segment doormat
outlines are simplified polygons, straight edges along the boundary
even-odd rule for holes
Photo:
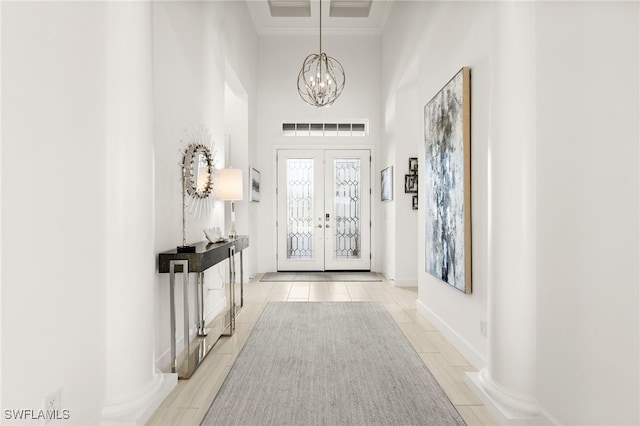
[[[376,272],[347,271],[340,272],[269,272],[264,274],[260,281],[265,282],[371,282],[382,281],[382,279]]]

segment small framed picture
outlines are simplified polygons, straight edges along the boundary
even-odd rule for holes
[[[418,175],[414,174],[409,174],[405,175],[405,193],[418,193]]]
[[[414,195],[412,198],[412,209],[414,210],[418,210],[418,195]]]
[[[381,201],[389,201],[393,200],[393,166],[389,166],[381,171]]]
[[[250,202],[260,202],[260,172],[254,168],[250,168]]]
[[[418,172],[418,158],[414,157],[410,157],[412,158],[409,158],[409,172],[413,174],[417,174]]]

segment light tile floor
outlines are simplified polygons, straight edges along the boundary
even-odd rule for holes
[[[236,332],[233,336],[221,338],[195,373],[189,380],[180,380],[177,386],[148,421],[146,425],[199,425],[267,302],[272,301],[375,301],[383,303],[457,409],[468,425],[499,425],[494,417],[464,382],[464,372],[477,371],[432,325],[416,312],[417,288],[397,288],[387,281],[377,282],[259,282],[260,274],[245,286],[245,307],[238,316]]]

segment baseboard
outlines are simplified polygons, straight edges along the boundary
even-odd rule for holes
[[[171,365],[171,347],[169,342],[169,347],[156,358],[155,363],[156,368],[162,371],[168,371]],[[208,324],[212,321],[223,311],[226,306],[226,297],[225,297],[219,301],[210,309],[205,313],[205,324]],[[176,348],[179,353],[184,347],[184,336],[181,336],[176,342]],[[195,338],[197,331],[197,325],[193,325],[189,330],[189,334],[191,339]]]
[[[133,426],[141,426],[145,424],[164,400],[171,392],[177,384],[177,374],[156,372],[154,380],[146,387],[132,396],[107,403],[103,408],[101,422],[102,425]]]
[[[536,402],[521,399],[516,395],[512,395],[494,385],[490,384],[490,380],[482,379],[480,372],[467,372],[465,376],[465,382],[492,412],[501,425],[516,426],[548,426],[560,424],[550,417],[547,413],[540,409]],[[421,301],[417,299],[416,306],[418,312],[431,322],[434,327],[443,334],[446,339],[461,352],[464,357],[477,369],[486,374],[487,360],[482,356],[445,322]]]
[[[485,358],[463,338],[444,321],[424,304],[419,298],[416,302],[417,311],[431,323],[457,350],[461,352],[464,357],[476,368],[480,370],[486,367],[487,362]]]
[[[477,372],[467,372],[465,375],[465,382],[483,402],[501,424],[509,426],[551,426],[556,424],[541,410],[536,401],[517,395],[500,388],[491,379],[487,377],[487,369]]]
[[[561,422],[547,411],[541,407],[541,414],[551,423],[549,424],[556,426],[564,424]]]
[[[395,287],[418,287],[418,283],[417,279],[413,280],[398,280],[393,277],[390,277],[388,273],[386,272],[377,272],[381,275],[382,275],[385,280]]]
[[[396,287],[418,287],[418,283],[417,279],[415,280],[395,280],[391,283]]]

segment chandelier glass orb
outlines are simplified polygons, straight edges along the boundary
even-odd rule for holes
[[[345,82],[345,73],[341,64],[335,59],[322,52],[322,9],[320,0],[319,4],[320,11],[319,54],[310,54],[304,61],[298,76],[297,85],[300,97],[307,103],[314,106],[319,107],[325,106],[333,104],[342,92]]]

